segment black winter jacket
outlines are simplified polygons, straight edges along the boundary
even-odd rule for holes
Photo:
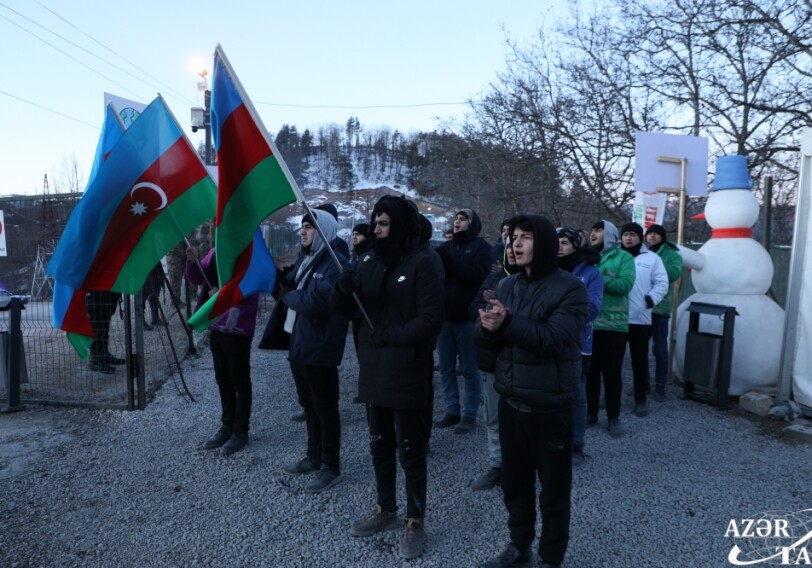
[[[445,320],[456,322],[469,321],[469,306],[491,269],[492,261],[492,248],[485,240],[478,236],[481,230],[481,221],[476,213],[471,221],[468,231],[455,234],[452,240],[440,244],[437,250],[443,260],[445,271]]]
[[[432,352],[435,339],[442,327],[443,313],[443,300],[442,285],[433,260],[427,253],[413,249],[388,271],[380,256],[374,256],[362,263],[353,274],[353,285],[373,324],[372,330],[363,318],[359,334],[359,397],[367,404],[395,409],[410,410],[424,409],[430,399],[433,370]],[[355,306],[353,298],[334,287],[331,300],[338,313],[351,314]]]

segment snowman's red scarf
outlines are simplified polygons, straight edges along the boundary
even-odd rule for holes
[[[752,232],[750,228],[722,228],[712,230],[711,238],[717,239],[728,238],[752,238]]]

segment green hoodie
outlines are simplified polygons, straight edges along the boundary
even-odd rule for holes
[[[594,323],[594,330],[628,332],[628,296],[634,285],[636,274],[633,256],[619,247],[617,226],[604,219],[604,247],[601,253],[601,260],[597,267],[604,280],[604,293],[601,309]]]
[[[682,271],[682,259],[678,247],[669,241],[664,241],[656,252],[660,257],[663,263],[667,273],[669,281],[669,288],[665,297],[654,308],[652,313],[669,317],[671,316],[671,312],[674,289],[674,283],[681,277]]]

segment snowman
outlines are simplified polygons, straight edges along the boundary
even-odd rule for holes
[[[712,229],[711,238],[697,252],[680,246],[684,265],[692,269],[692,280],[697,292],[680,305],[677,311],[677,337],[674,366],[675,373],[685,380],[683,375],[686,335],[688,330],[690,313],[685,311],[692,301],[735,307],[736,311],[733,345],[733,356],[729,394],[736,397],[749,391],[772,392],[778,383],[784,319],[784,310],[766,295],[771,285],[774,269],[769,253],[751,236],[751,227],[758,218],[759,206],[753,193],[745,156],[735,155],[720,157],[717,162],[716,177],[705,207],[704,217]],[[720,318],[702,314],[699,319],[699,331],[722,335],[723,322]]]

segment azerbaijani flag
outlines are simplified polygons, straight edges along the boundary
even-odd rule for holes
[[[88,350],[94,335],[87,311],[86,304],[86,290],[76,289],[59,281],[55,281],[52,305],[52,318],[53,326],[66,332],[68,339],[79,355],[80,359],[85,360],[88,355]],[[105,108],[105,116],[89,179],[92,182],[112,149],[122,136],[124,128],[109,103]]]
[[[212,98],[212,126],[218,166],[218,188],[215,224],[215,250],[219,282],[223,283],[222,287],[188,322],[198,330],[204,329],[229,308],[253,293],[272,291],[276,269],[264,243],[256,235],[258,226],[268,215],[297,200],[298,192],[292,177],[275,147],[220,46],[215,50]]]
[[[57,281],[77,289],[90,290],[111,290],[129,294],[137,293],[154,265],[187,234],[214,215],[216,202],[216,186],[164,102],[159,95],[121,136],[71,215],[46,272]]]

